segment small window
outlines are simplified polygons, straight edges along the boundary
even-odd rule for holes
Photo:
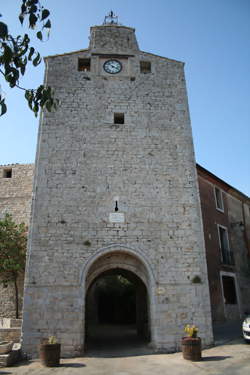
[[[215,196],[216,208],[221,211],[224,211],[224,206],[223,201],[222,192],[219,188],[215,187],[214,190]]]
[[[224,300],[225,304],[237,304],[237,298],[236,293],[235,282],[234,277],[228,276],[223,275],[222,278],[223,290],[224,296]]]
[[[91,60],[88,58],[79,58],[78,61],[78,71],[90,71]]]
[[[222,262],[223,264],[234,265],[234,259],[232,251],[230,251],[227,228],[218,225],[219,241],[221,253]]]
[[[114,124],[124,124],[124,113],[114,113]]]
[[[143,73],[151,73],[151,62],[147,61],[140,61],[140,72]]]
[[[3,172],[3,178],[12,178],[12,169],[4,169]]]

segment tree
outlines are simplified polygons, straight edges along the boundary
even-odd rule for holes
[[[11,88],[16,88],[24,90],[26,99],[29,107],[37,117],[40,108],[45,108],[49,111],[57,107],[58,102],[53,96],[52,87],[41,85],[36,89],[28,89],[21,87],[19,83],[20,77],[25,74],[27,64],[32,63],[36,68],[41,62],[41,55],[30,44],[30,37],[26,32],[23,36],[19,35],[15,37],[10,34],[6,23],[0,21],[0,72]],[[49,32],[51,28],[51,22],[49,18],[50,12],[42,6],[38,0],[21,0],[21,5],[19,19],[22,26],[26,18],[30,29],[34,30],[39,23],[40,29],[36,32],[36,36],[41,42],[44,38],[46,32],[49,37]],[[7,106],[5,102],[5,98],[0,94],[0,116],[4,115],[7,110]]]
[[[25,269],[26,252],[27,242],[27,228],[24,223],[16,224],[10,214],[5,214],[5,216],[0,222],[0,276],[2,281],[4,285],[8,285],[10,283],[14,283],[15,295],[15,304],[16,318],[20,317],[19,316],[19,309],[18,305],[19,293],[17,281],[19,275],[24,273]]]

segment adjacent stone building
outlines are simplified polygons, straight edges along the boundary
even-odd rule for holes
[[[30,221],[31,203],[34,168],[34,164],[11,164],[9,165],[0,166],[0,217],[3,218],[6,212],[7,213],[11,214],[16,223],[24,223],[28,226]],[[0,278],[0,317],[15,318],[15,310],[14,287],[10,282],[8,285],[2,283]],[[23,283],[24,278],[21,274],[18,283],[18,288],[20,292],[19,297],[19,311],[22,311]]]
[[[24,223],[28,226],[30,221],[31,203],[32,190],[34,170],[34,164],[10,164],[8,165],[0,165],[0,216],[3,217],[5,213],[10,213],[15,219],[16,223]]]
[[[122,276],[134,285],[137,306],[145,306],[137,311],[136,320],[137,332],[144,336],[154,348],[174,351],[179,347],[184,325],[191,322],[199,326],[204,345],[212,344],[211,314],[202,223],[192,137],[189,115],[183,63],[139,50],[134,29],[112,23],[92,27],[89,48],[75,52],[46,58],[45,83],[53,87],[61,104],[56,112],[43,114],[40,125],[34,184],[34,192],[24,296],[22,348],[29,353],[35,353],[39,340],[52,334],[56,335],[62,344],[62,355],[77,355],[85,351],[86,331],[91,323],[88,319],[92,291],[98,281],[105,276]]]

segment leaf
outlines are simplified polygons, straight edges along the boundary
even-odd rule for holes
[[[8,63],[10,63],[12,59],[13,55],[13,51],[12,50],[7,44],[3,44],[4,51],[3,56],[5,64]]]
[[[20,65],[20,61],[22,60],[17,57],[16,56],[13,60],[16,67],[18,68]]]
[[[5,39],[8,35],[8,28],[6,24],[2,22],[0,22],[0,37],[1,39]]]
[[[41,20],[43,20],[49,16],[50,14],[49,10],[45,9],[43,9],[42,14]]]
[[[34,55],[35,49],[32,47],[30,47],[29,55],[28,56],[28,60],[30,61],[32,57],[33,53]]]
[[[40,55],[38,52],[37,55],[35,59],[33,60],[33,64],[34,66],[38,66],[39,65],[41,61]]]
[[[36,15],[32,13],[30,13],[29,20],[29,27],[33,29],[36,25],[37,19],[38,19]]]
[[[39,100],[41,98],[43,94],[44,86],[42,85],[40,85],[37,90],[37,91],[36,95]]]
[[[39,111],[39,107],[38,103],[35,103],[33,109],[33,113],[34,111],[36,118]]]
[[[24,17],[22,13],[19,15],[19,20],[22,25],[23,25]]]
[[[19,71],[13,67],[9,67],[11,68],[8,68],[8,72],[5,76],[6,81],[9,82],[10,86],[10,87],[14,87],[16,83],[16,82],[19,78]]]
[[[37,6],[34,4],[32,4],[30,8],[30,12],[33,13],[37,12]]]
[[[24,13],[26,12],[26,8],[27,10],[25,3],[24,5],[24,1],[21,7],[21,12]]]
[[[1,112],[0,116],[4,115],[7,111],[7,107],[4,101],[4,99],[0,102]]]
[[[25,93],[25,97],[28,101],[30,96],[30,91],[28,90],[26,90]]]
[[[25,45],[29,43],[30,42],[30,38],[29,38],[28,34],[25,34],[23,38],[23,42],[22,45]]]
[[[50,20],[48,20],[43,27],[46,28],[51,28],[51,24]]]
[[[42,41],[43,38],[42,33],[40,30],[39,33],[38,31],[36,35],[38,39]]]
[[[32,99],[29,99],[28,104],[30,109],[33,110],[32,105]]]
[[[45,105],[47,110],[50,112],[51,112],[52,106],[50,101],[47,101]]]
[[[25,71],[26,67],[24,63],[20,68],[21,74],[24,75],[25,73]]]

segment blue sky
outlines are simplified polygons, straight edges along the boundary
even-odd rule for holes
[[[111,9],[119,16],[119,20],[123,25],[135,27],[140,49],[149,52],[185,62],[185,69],[196,158],[198,163],[245,194],[250,195],[250,25],[250,0],[110,0],[106,2],[102,0],[40,0],[51,12],[52,29],[49,40],[42,43],[34,39],[34,45],[43,56],[64,53],[88,47],[89,26],[102,24],[104,17]],[[22,92],[17,90],[9,90],[5,83],[1,81],[2,92],[4,92],[8,106],[8,114],[0,118],[0,164],[21,163],[32,163],[35,159],[38,121],[28,108]],[[19,26],[18,15],[20,0],[1,0],[2,21],[8,22],[11,33],[16,34],[26,32],[26,27]],[[38,86],[43,80],[44,63],[38,68],[30,68],[26,77],[20,82],[22,86],[29,88]]]

